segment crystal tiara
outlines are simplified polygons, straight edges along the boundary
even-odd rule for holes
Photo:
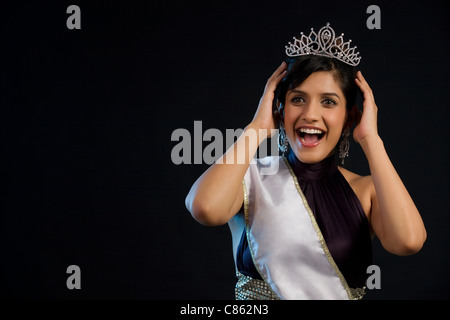
[[[358,52],[355,53],[356,46],[350,48],[351,40],[344,42],[343,33],[338,37],[336,39],[334,30],[331,28],[329,23],[320,29],[317,34],[312,27],[309,36],[305,36],[302,31],[300,34],[302,36],[298,39],[294,36],[294,43],[289,42],[286,48],[286,54],[290,57],[296,57],[310,54],[335,58],[343,62],[352,66],[355,66],[359,64],[361,59]]]

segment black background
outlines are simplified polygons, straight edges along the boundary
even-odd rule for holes
[[[381,269],[381,290],[368,291],[367,299],[448,299],[450,295],[449,219],[448,124],[450,103],[449,96],[448,29],[443,1],[296,1],[275,2],[231,1],[198,2],[145,1],[99,1],[17,2],[13,5],[3,5],[1,13],[1,125],[2,133],[1,174],[5,186],[2,193],[0,289],[2,298],[53,299],[234,299],[234,269],[230,234],[227,226],[209,228],[196,223],[185,208],[184,199],[194,181],[208,166],[204,164],[173,165],[170,152],[177,143],[170,138],[176,128],[185,128],[193,134],[194,121],[201,120],[203,128],[234,129],[245,127],[251,120],[267,79],[283,59],[284,47],[292,37],[329,22],[338,34],[344,32],[358,47],[363,59],[359,67],[372,87],[379,110],[379,131],[390,157],[421,213],[428,232],[428,239],[422,251],[411,257],[399,257],[386,253],[374,239],[374,261]],[[367,163],[359,146],[353,141],[347,168],[360,174],[369,174]],[[81,30],[68,30],[66,7],[75,3],[81,7]],[[366,7],[375,3],[381,8],[381,30],[368,30]],[[66,268],[73,264],[81,267],[81,290],[68,290]]]

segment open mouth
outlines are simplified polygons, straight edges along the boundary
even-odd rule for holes
[[[320,129],[314,128],[301,127],[296,130],[297,134],[299,137],[299,139],[303,146],[309,147],[313,147],[319,144],[324,136],[325,136],[326,132]]]

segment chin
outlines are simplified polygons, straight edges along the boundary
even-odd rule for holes
[[[297,157],[301,162],[309,164],[316,163],[320,162],[321,161],[327,157],[323,156],[307,154],[300,154],[300,157],[298,154]]]

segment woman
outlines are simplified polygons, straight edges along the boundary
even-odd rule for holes
[[[360,57],[341,36],[336,38],[333,30],[328,24],[317,33],[312,30],[309,36],[302,35],[285,49],[289,59],[282,63],[268,80],[257,110],[252,120],[234,145],[194,183],[186,199],[186,206],[196,220],[206,225],[229,224],[232,234],[237,277],[236,299],[360,299],[363,295],[367,276],[366,271],[371,262],[371,234],[376,235],[386,250],[397,255],[409,255],[420,251],[426,238],[426,231],[418,211],[390,161],[377,130],[377,108],[372,91],[360,71],[356,72]],[[350,130],[354,123],[353,138],[362,148],[369,164],[371,176],[360,176],[336,164],[335,155],[339,154],[342,165],[348,152]],[[250,164],[259,145],[274,132],[278,125],[280,129],[278,140],[282,157],[267,157]],[[362,115],[354,103],[358,87],[364,98]],[[277,174],[265,174],[264,169],[276,162],[278,166]],[[239,157],[246,161],[235,161]]]

